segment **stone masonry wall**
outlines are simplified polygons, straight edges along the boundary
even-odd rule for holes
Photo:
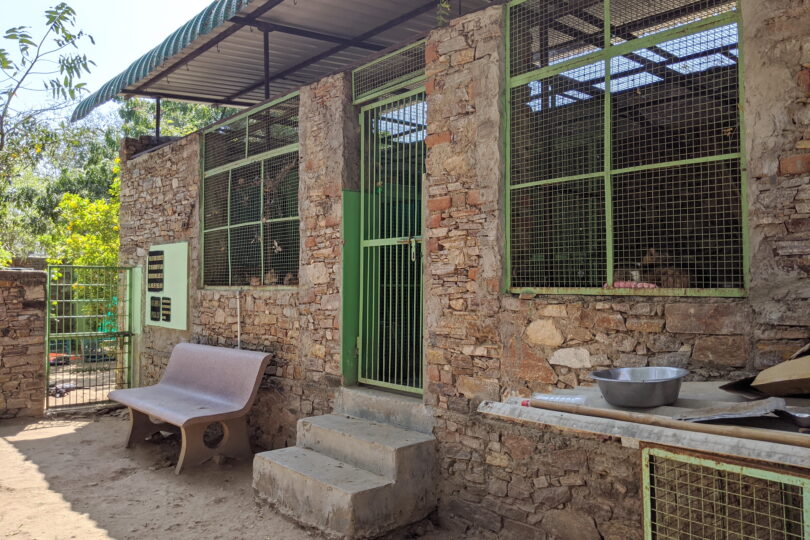
[[[345,179],[356,177],[356,115],[348,113],[351,92],[347,77],[338,74],[301,90],[299,215],[301,219],[301,240],[299,284],[296,288],[283,287],[205,288],[199,287],[199,164],[200,136],[195,134],[130,160],[122,155],[121,264],[144,266],[148,249],[151,244],[179,241],[189,241],[189,293],[190,329],[184,332],[145,325],[139,341],[142,385],[157,382],[176,343],[187,341],[229,347],[237,346],[237,297],[241,305],[241,345],[246,349],[271,352],[271,360],[250,419],[254,441],[263,449],[294,445],[296,421],[301,417],[331,412],[335,389],[343,382],[340,375],[339,286],[341,275],[341,193]],[[138,148],[137,144],[125,142],[124,148]]]
[[[35,417],[42,416],[44,412],[46,388],[44,359],[45,355],[45,288],[47,277],[46,272],[30,270],[0,270],[0,418]]]
[[[528,468],[517,468],[503,455],[504,435],[512,428],[502,422],[482,420],[474,411],[480,401],[580,385],[594,367],[666,365],[689,367],[695,380],[745,376],[785,359],[810,338],[810,284],[808,262],[810,235],[807,202],[810,190],[810,164],[803,136],[810,140],[810,48],[801,41],[802,30],[810,20],[807,1],[781,1],[764,4],[744,0],[745,121],[748,156],[751,253],[751,287],[749,297],[736,299],[644,297],[518,296],[502,292],[505,239],[502,220],[503,149],[500,128],[504,59],[501,7],[494,7],[455,20],[430,34],[427,47],[428,147],[426,187],[425,356],[427,373],[426,402],[435,407],[442,460],[442,515],[452,512],[473,522],[494,524],[503,535],[510,520],[560,538],[581,538],[556,534],[541,521],[529,521],[542,505],[525,497],[499,505],[494,503],[512,483],[527,487],[546,465],[541,458],[528,459]],[[626,497],[605,497],[605,516],[594,516],[600,533],[609,536],[606,528],[616,514],[621,526],[640,522],[637,486],[625,489]],[[578,521],[575,494],[594,492],[560,482],[570,501],[555,505],[572,524]],[[544,454],[557,438],[536,441],[538,454]],[[575,448],[586,442],[569,435],[559,438]]]

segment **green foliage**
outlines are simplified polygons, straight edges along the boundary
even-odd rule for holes
[[[226,107],[215,107],[209,105],[170,101],[161,101],[161,136],[184,136],[225,118],[235,113],[237,109]],[[120,100],[119,115],[123,121],[122,129],[124,137],[137,137],[143,135],[155,135],[155,117],[156,105],[153,100],[133,98],[128,100]]]
[[[60,212],[58,208],[65,194],[73,193],[90,200],[108,199],[115,174],[119,132],[115,126],[63,124],[53,128],[55,142],[42,152],[41,160],[36,169],[26,168],[13,177],[9,183],[5,195],[5,212],[0,212],[0,247],[18,256],[23,256],[42,251],[41,237],[49,235],[59,224]]]
[[[436,15],[436,24],[438,27],[445,26],[449,23],[450,19],[451,7],[449,0],[437,0]]]
[[[116,163],[115,170],[116,177],[111,186],[109,199],[92,199],[71,193],[64,194],[57,208],[59,215],[55,229],[41,238],[42,243],[48,248],[50,264],[59,264],[66,262],[77,265],[90,265],[113,266],[117,265],[119,246],[119,229],[118,220],[120,205],[120,178],[116,175],[120,172]]]
[[[5,47],[0,47],[0,71],[3,76],[0,85],[0,196],[14,175],[27,168],[36,166],[41,160],[43,149],[56,142],[56,136],[50,128],[48,120],[53,112],[69,105],[68,99],[74,99],[86,90],[85,84],[79,81],[83,73],[89,73],[92,63],[85,54],[78,53],[78,45],[86,38],[92,42],[92,37],[75,28],[76,14],[74,9],[63,2],[45,11],[45,28],[37,38],[28,26],[10,27],[3,35]],[[43,91],[54,99],[63,101],[32,108],[22,108],[15,105],[22,93],[30,94]],[[31,86],[39,81],[43,87],[39,90]]]

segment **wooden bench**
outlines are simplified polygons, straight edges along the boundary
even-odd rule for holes
[[[130,432],[126,447],[130,447],[158,431],[179,430],[182,436],[182,447],[174,474],[179,474],[184,466],[199,464],[216,455],[238,458],[252,457],[248,438],[246,416],[252,406],[269,358],[266,353],[183,343],[174,347],[164,375],[158,384],[146,387],[118,390],[109,393],[109,398],[130,407]],[[221,422],[224,434],[222,441],[213,449],[204,444],[203,436],[208,426],[214,422]]]

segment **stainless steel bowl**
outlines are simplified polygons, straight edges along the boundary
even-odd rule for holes
[[[688,370],[671,367],[628,367],[602,370],[590,373],[590,377],[596,380],[603,396],[607,402],[615,406],[625,407],[646,408],[672,404],[677,400],[683,378],[689,374]]]

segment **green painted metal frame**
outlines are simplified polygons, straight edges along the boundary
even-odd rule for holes
[[[352,88],[353,104],[358,105],[375,99],[401,87],[411,85],[425,80],[424,67],[421,74],[409,74],[399,77],[380,86],[371,91],[366,92],[360,95],[356,94],[356,73],[357,71],[377,64],[411,49],[422,45],[426,43],[426,39],[421,39],[411,44],[384,55],[352,71]]]
[[[802,488],[803,518],[803,538],[810,538],[810,479],[726,462],[684,454],[680,454],[657,448],[642,448],[642,458],[641,462],[642,470],[643,527],[645,540],[653,540],[650,470],[650,456],[655,456],[684,463],[691,464],[784,484],[796,486]]]
[[[359,191],[343,190],[342,236],[344,240],[342,254],[341,319],[341,368],[344,385],[356,385],[358,381],[359,367],[360,295],[361,252],[360,248],[361,230],[361,196]]]
[[[356,232],[358,240],[357,247],[357,263],[359,267],[357,287],[358,309],[358,322],[355,352],[357,356],[352,360],[352,350],[346,351],[351,346],[344,341],[343,368],[344,373],[354,365],[354,376],[348,380],[383,388],[421,395],[425,389],[396,384],[364,377],[361,374],[363,367],[363,342],[364,292],[366,276],[364,270],[364,248],[396,245],[415,241],[421,244],[424,236],[424,207],[420,211],[422,218],[419,225],[421,233],[418,237],[401,237],[364,240],[363,235],[366,207],[364,200],[366,173],[366,112],[410,98],[426,92],[422,86],[397,95],[369,102],[367,100],[381,97],[399,87],[386,86],[384,90],[369,94],[360,100],[366,104],[361,107],[359,115],[360,131],[360,161],[361,189],[358,200],[360,212]],[[424,250],[420,248],[419,275],[420,284],[419,305],[423,305],[423,290],[422,283],[424,268]],[[424,75],[400,82],[399,88],[409,87],[424,80]],[[424,383],[424,358],[423,351],[418,360],[423,385]],[[420,319],[416,322],[424,329],[424,311],[420,308]],[[374,62],[379,62],[387,57],[382,57]],[[420,44],[418,42],[410,47]],[[425,148],[424,157],[427,153]]]
[[[126,388],[131,388],[133,384],[133,370],[132,355],[133,349],[132,336],[140,333],[141,327],[140,313],[135,311],[140,306],[142,275],[140,271],[136,273],[133,267],[89,265],[82,266],[68,265],[48,265],[46,269],[45,299],[46,315],[44,337],[44,359],[46,388],[45,401],[47,409],[49,384],[51,372],[50,356],[51,350],[51,339],[66,339],[89,338],[99,336],[121,338],[130,338],[125,340],[124,361],[124,372]],[[51,309],[58,300],[52,297],[52,282],[56,276],[55,271],[60,273],[67,269],[93,269],[115,271],[119,273],[119,280],[121,275],[125,276],[126,283],[123,289],[118,282],[118,291],[122,290],[128,295],[125,301],[126,309],[123,320],[126,326],[126,330],[114,332],[89,332],[51,333]],[[79,303],[83,300],[71,300],[72,303]]]
[[[748,208],[748,181],[745,143],[743,51],[741,2],[737,2],[736,10],[717,15],[654,34],[615,45],[611,43],[611,0],[604,0],[603,49],[516,76],[511,76],[511,8],[529,0],[513,0],[504,5],[504,25],[506,86],[503,98],[502,133],[504,144],[504,184],[503,188],[505,244],[506,254],[502,290],[509,293],[520,294],[635,296],[746,297],[750,284],[750,238]],[[700,289],[617,289],[597,287],[512,287],[511,191],[517,189],[589,178],[604,177],[607,283],[613,283],[613,218],[611,177],[618,174],[676,166],[720,161],[730,159],[740,159],[740,180],[743,274],[744,288]],[[740,132],[740,151],[735,153],[611,170],[612,139],[611,134],[612,122],[611,59],[618,56],[669,40],[725,26],[736,23],[738,34],[738,108]],[[600,172],[543,180],[515,185],[511,184],[511,89],[522,85],[600,61],[604,62],[605,73],[604,142],[604,170]]]
[[[300,91],[296,91],[271,100],[266,103],[231,116],[206,128],[201,131],[199,164],[200,180],[198,208],[200,208],[200,250],[198,284],[202,288],[214,290],[237,290],[247,288],[244,286],[206,285],[204,269],[205,261],[205,233],[223,230],[228,230],[228,275],[231,280],[231,229],[258,224],[261,228],[261,248],[262,268],[264,268],[264,224],[301,220],[299,215],[280,218],[266,219],[206,229],[204,208],[205,196],[205,179],[228,171],[227,221],[230,222],[231,208],[231,174],[234,169],[257,163],[260,165],[260,193],[264,194],[264,160],[300,151],[300,143],[294,143],[235,161],[209,170],[205,170],[205,158],[206,152],[205,135],[215,131],[224,125],[242,120],[281,103],[300,96]],[[278,290],[297,290],[297,286],[283,285],[263,285],[259,287],[249,287]],[[250,124],[245,122],[245,155],[248,154]]]

